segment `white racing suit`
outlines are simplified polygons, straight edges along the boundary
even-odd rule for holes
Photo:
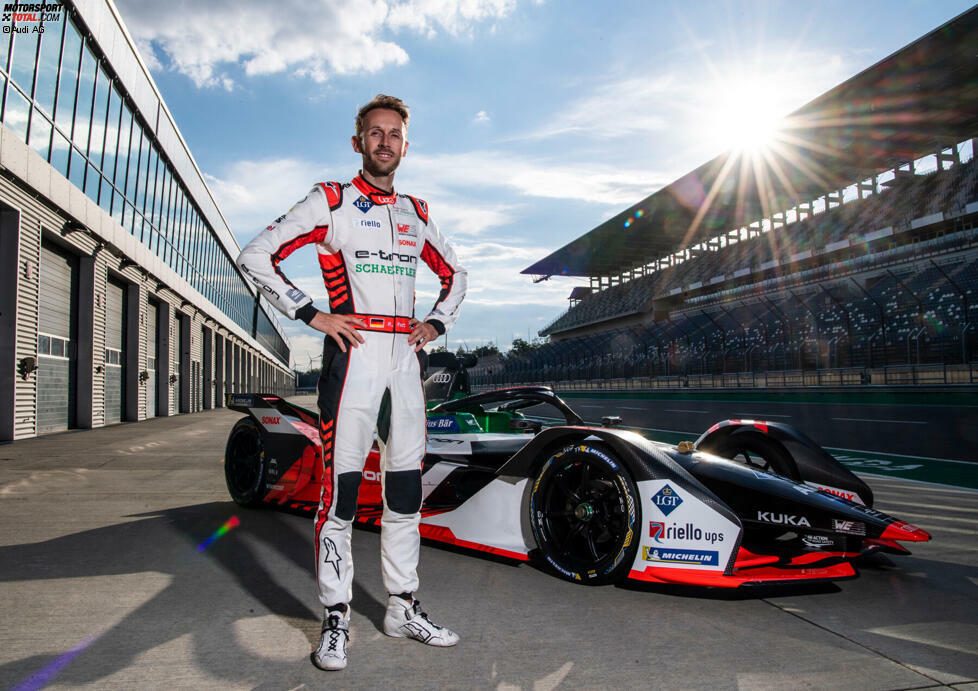
[[[456,321],[468,280],[453,251],[430,218],[426,202],[410,196],[381,191],[358,175],[350,183],[318,183],[305,198],[249,242],[236,261],[269,301],[288,316],[309,322],[316,313],[310,298],[292,284],[277,265],[300,246],[315,243],[332,313],[360,316],[364,343],[341,352],[331,337],[326,337],[319,386],[320,432],[324,469],[321,499],[315,521],[317,575],[320,601],[326,607],[351,601],[353,566],[350,544],[362,470],[371,446],[384,391],[389,391],[391,401],[390,436],[381,442],[381,465],[384,505],[382,517],[381,556],[384,585],[390,594],[413,593],[418,587],[417,566],[420,546],[421,464],[425,449],[425,407],[418,357],[407,341],[415,303],[415,271],[422,260],[440,277],[441,293],[426,319],[441,334]]]

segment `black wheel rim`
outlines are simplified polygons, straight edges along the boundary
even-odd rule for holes
[[[237,494],[242,495],[254,490],[259,479],[261,463],[260,459],[262,451],[260,438],[254,430],[246,427],[238,431],[232,438],[229,445],[229,452],[225,460],[228,483]]]
[[[618,555],[629,531],[627,500],[619,478],[608,467],[583,459],[576,459],[556,465],[542,496],[540,526],[552,558],[573,571],[599,568]]]

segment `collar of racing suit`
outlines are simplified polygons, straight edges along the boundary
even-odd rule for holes
[[[397,196],[396,191],[384,191],[370,183],[363,178],[360,172],[351,180],[357,189],[373,203],[377,205],[387,205],[394,204]]]

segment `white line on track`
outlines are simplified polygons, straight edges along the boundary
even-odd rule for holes
[[[843,421],[868,422],[885,423],[910,424],[927,425],[928,423],[924,421],[889,420],[881,419],[844,418],[833,417],[832,420]]]
[[[645,408],[637,407],[619,406],[619,408],[626,410],[632,410],[643,411],[648,410]]]
[[[824,447],[828,450],[833,451],[846,451],[856,453],[867,454],[874,453],[878,455],[892,456],[896,457],[923,460],[930,460],[953,463],[957,463],[975,465],[976,461],[967,461],[924,456],[903,454],[890,452],[877,452],[862,450],[839,447]]]
[[[698,410],[686,409],[665,409],[665,412],[670,412],[693,413],[707,414],[709,411]]]

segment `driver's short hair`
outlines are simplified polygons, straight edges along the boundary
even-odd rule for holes
[[[366,115],[372,110],[380,108],[393,110],[401,116],[405,128],[407,128],[409,121],[409,108],[402,100],[396,97],[383,94],[377,94],[374,99],[359,109],[355,121],[356,138],[362,138],[364,122]]]

